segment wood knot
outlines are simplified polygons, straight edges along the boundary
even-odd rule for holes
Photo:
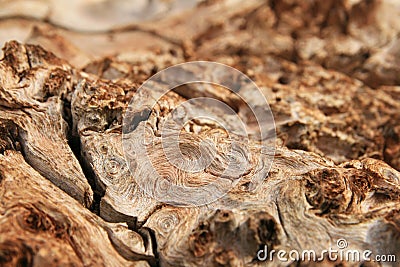
[[[23,241],[18,242],[16,241],[6,240],[0,244],[0,266],[33,266],[33,251],[30,247],[23,243]]]
[[[58,238],[62,238],[64,236],[68,234],[69,230],[68,220],[64,216],[60,214],[61,217],[57,221],[54,217],[49,216],[41,210],[37,208],[32,206],[33,207],[26,207],[22,212],[17,215],[16,219],[18,223],[21,228],[30,232],[36,233],[41,232],[47,232],[51,233],[54,237]]]
[[[189,238],[189,246],[190,250],[196,258],[197,257],[202,257],[209,253],[210,253],[212,247],[211,245],[213,241],[213,236],[211,232],[209,230],[207,225],[201,224],[191,235]]]
[[[176,214],[171,213],[173,214],[170,214],[166,215],[158,220],[158,224],[161,230],[165,233],[167,233],[176,227],[179,223],[179,219],[176,215]]]
[[[249,240],[253,239],[259,245],[267,245],[272,248],[275,245],[279,244],[279,230],[278,225],[274,217],[268,213],[264,212],[257,212],[250,217],[247,221],[245,225],[241,227],[241,232],[251,234],[246,238]]]
[[[106,160],[105,163],[104,168],[105,166],[105,171],[106,171],[108,175],[114,176],[119,173],[121,169],[121,165],[120,162],[115,159],[108,159],[110,160]]]
[[[344,179],[337,170],[331,169],[324,169],[310,172],[308,181],[306,185],[307,190],[305,194],[307,200],[309,204],[319,211],[319,215],[327,214],[333,210],[338,210],[346,202],[344,194],[346,187]]]

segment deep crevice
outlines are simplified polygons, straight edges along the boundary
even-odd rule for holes
[[[153,229],[146,227],[141,227],[142,230],[147,232],[151,240],[152,249],[154,256],[154,262],[150,262],[148,263],[152,266],[150,267],[156,267],[160,266],[158,250],[157,249],[157,242],[155,233]],[[138,230],[137,233],[141,236],[145,243],[146,242],[147,238],[147,237],[142,231]]]
[[[90,166],[90,165],[84,158],[82,154],[82,150],[81,146],[80,137],[73,134],[73,120],[71,110],[71,103],[67,101],[64,101],[63,106],[63,112],[62,116],[68,125],[67,139],[69,147],[74,154],[77,159],[86,178],[93,192],[93,202],[89,210],[98,215],[100,214],[100,202],[106,191],[100,189],[102,188],[98,186],[97,187],[94,170]]]
[[[73,119],[71,109],[71,103],[64,100],[63,111],[62,115],[68,126],[67,138],[68,144],[77,159],[88,182],[92,189],[93,193],[93,201],[92,205],[89,210],[100,217],[100,208],[101,200],[105,194],[105,190],[102,189],[102,187],[97,185],[94,171],[89,164],[85,159],[82,153],[82,149],[79,134],[74,135],[73,123]],[[152,257],[148,257],[142,258],[152,267],[159,267],[159,258],[157,250],[157,246],[155,234],[153,230],[147,227],[137,226],[136,220],[132,221],[126,220],[121,221],[128,223],[128,230],[134,231],[140,235],[147,246],[149,242],[147,238],[151,239],[152,250],[154,254],[154,258]],[[142,231],[148,232],[147,237]],[[127,217],[131,218],[130,216]]]

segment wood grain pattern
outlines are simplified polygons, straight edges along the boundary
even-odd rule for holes
[[[25,162],[21,153],[14,151],[6,151],[0,158],[1,173],[0,190],[1,203],[0,208],[0,263],[5,266],[150,266],[144,261],[151,258],[140,235],[127,229],[125,226],[106,223],[88,210],[84,209],[81,205],[43,177]]]
[[[47,4],[42,1],[4,1],[0,3],[0,41],[5,42],[0,63],[0,266],[397,266],[400,259],[400,157],[399,21],[398,2],[388,0],[358,1],[306,1],[294,0],[264,1],[213,0],[201,2],[192,8],[173,9],[157,19],[126,24],[128,8],[121,10],[116,1],[84,1],[76,6],[93,12],[64,13],[58,17],[63,5]],[[152,141],[146,144],[150,165],[143,159],[137,159],[138,171],[132,175],[125,154],[124,140],[134,129],[123,132],[123,120],[133,96],[144,102],[157,96],[156,90],[140,95],[137,90],[145,80],[164,68],[190,60],[208,60],[223,63],[240,70],[254,80],[267,99],[274,117],[277,139],[257,158],[261,145],[254,133],[246,145],[242,136],[230,133],[213,120],[201,119],[190,120],[181,129],[177,147],[163,147],[162,128],[179,106],[182,118],[201,114],[198,106],[181,104],[198,97],[210,97],[224,103],[237,113],[237,118],[208,104],[200,107],[211,116],[215,116],[232,128],[239,128],[238,117],[253,129],[254,120],[244,100],[219,85],[187,85],[178,87],[161,97],[153,108],[143,109],[137,114]],[[151,180],[154,170],[174,184],[197,187],[212,181],[218,183],[233,182],[233,188],[217,201],[201,206],[175,206],[151,197],[137,181]],[[271,250],[315,250],[318,254],[335,245],[339,239],[346,239],[350,250],[371,250],[374,255],[395,255],[398,262],[369,262],[331,261],[326,256],[321,262],[303,261],[282,262],[276,256],[271,260],[259,261],[256,253],[266,245]],[[200,143],[207,138],[215,143],[216,156],[208,167],[194,172],[185,172],[172,164],[166,154],[197,158],[201,153]],[[229,160],[240,154],[237,168],[221,177]],[[111,16],[96,25],[87,22],[105,12]],[[235,155],[226,154],[231,143],[230,136],[239,144]],[[111,19],[113,12],[125,13],[118,21]],[[80,28],[71,27],[67,19],[75,18]],[[161,7],[173,3],[150,1]],[[211,160],[212,147],[204,155]],[[144,6],[144,1],[136,4],[137,10]],[[31,11],[15,8],[31,6]],[[191,201],[196,203],[195,195],[189,195]],[[243,174],[239,162],[245,165]],[[249,98],[257,102],[255,94]]]

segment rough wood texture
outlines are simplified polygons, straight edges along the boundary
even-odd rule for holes
[[[375,254],[394,254],[400,261],[400,160],[399,17],[399,4],[395,1],[314,1],[286,0],[257,1],[216,0],[200,2],[195,8],[177,7],[169,2],[150,1],[155,9],[147,14],[153,20],[125,24],[128,15],[113,1],[74,2],[80,11],[57,16],[65,6],[37,1],[0,2],[0,41],[18,39],[29,44],[12,41],[5,43],[0,68],[0,266],[287,266],[382,266],[377,262],[331,262],[326,258],[318,263],[305,261],[282,263],[275,257],[273,261],[257,261],[257,251],[265,245],[274,250],[314,250],[318,253],[333,246],[339,238],[347,239],[349,249],[370,250]],[[137,177],[132,176],[124,156],[122,122],[129,102],[144,81],[161,69],[190,60],[211,60],[227,64],[242,71],[255,81],[269,102],[275,120],[277,137],[274,154],[270,151],[260,158],[247,158],[248,167],[241,180],[230,192],[215,202],[202,207],[176,207],[149,197],[136,182],[151,174],[150,166],[143,166]],[[193,175],[182,172],[167,162],[161,146],[160,126],[180,104],[192,98],[207,96],[224,102],[236,111],[241,119],[251,121],[244,103],[231,92],[217,86],[182,86],[168,93],[155,106],[146,122],[154,142],[147,144],[151,161],[157,171],[174,182],[194,186],[218,180],[227,159],[223,152],[228,143],[227,132],[211,120],[192,120],[182,130],[180,150],[186,155],[197,156],[200,141],[209,138],[216,142],[217,162]],[[228,115],[205,105],[206,111],[235,126]],[[260,141],[252,137],[246,150],[253,152],[259,149]],[[98,14],[112,14],[97,25],[89,22]],[[77,28],[71,26],[65,16],[81,22]],[[270,170],[259,162],[268,162],[272,155],[274,160]],[[172,14],[162,12],[164,5],[171,5]],[[144,1],[136,4],[137,10],[147,7]],[[119,19],[112,18],[113,12],[124,13]],[[194,106],[188,105],[186,111],[196,113]],[[92,17],[83,10],[93,10]],[[235,180],[235,172],[227,178]]]
[[[0,264],[7,266],[150,266],[144,261],[139,261],[151,258],[148,254],[142,237],[138,234],[127,229],[122,225],[110,224],[105,222],[75,201],[43,177],[25,162],[21,153],[14,151],[6,151],[0,158],[1,173],[0,188],[1,203],[0,208],[1,217],[0,222]]]
[[[72,89],[73,71],[65,63],[39,47],[33,46],[23,46],[15,42],[10,42],[4,48],[4,58],[0,62],[1,84],[0,90],[1,94],[0,102],[2,107],[0,118],[3,122],[8,122],[15,125],[18,130],[17,138],[27,161],[36,169],[55,184],[89,208],[93,200],[92,189],[83,173],[80,165],[69,146],[67,140],[67,123],[63,117],[63,100]]]

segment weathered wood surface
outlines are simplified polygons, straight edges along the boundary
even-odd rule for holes
[[[20,152],[8,150],[0,156],[1,176],[0,185],[0,195],[1,199],[0,210],[1,215],[0,224],[0,263],[5,266],[149,266],[146,260],[150,261],[153,256],[151,250],[147,247],[140,234],[131,231],[122,225],[107,223],[75,201],[47,180],[26,163]]]
[[[64,119],[64,99],[72,90],[73,72],[69,66],[65,63],[42,49],[34,46],[23,46],[15,42],[10,42],[4,48],[4,57],[0,64],[0,69],[2,85],[0,88],[1,92],[1,101],[2,110],[0,116],[2,122],[13,124],[18,128],[18,141],[27,161],[37,170],[59,187],[67,192],[89,208],[93,200],[92,190],[82,170],[67,141],[67,123]]]
[[[15,38],[34,45],[25,45],[12,41],[4,45],[0,73],[0,266],[203,266],[286,266],[277,260],[262,262],[256,260],[257,251],[266,244],[272,249],[298,250],[313,249],[319,252],[333,246],[339,238],[346,238],[350,249],[372,250],[374,254],[394,254],[400,261],[400,127],[400,108],[398,36],[399,26],[398,3],[394,1],[317,1],[313,4],[307,1],[251,1],[206,1],[191,9],[152,21],[123,26],[124,16],[118,21],[110,19],[91,29],[91,23],[81,23],[82,28],[72,28],[63,17],[56,17],[60,5],[51,16],[51,7],[40,1],[21,1],[21,5],[31,5],[32,12],[15,9],[11,1],[0,2],[0,40],[5,41]],[[229,193],[210,205],[198,207],[175,207],[150,198],[135,182],[138,178],[131,175],[123,154],[122,127],[123,117],[129,102],[142,82],[161,69],[181,62],[205,59],[224,63],[243,71],[256,82],[268,100],[275,119],[277,135],[275,156],[271,169],[255,168],[257,161],[250,157],[248,171]],[[159,101],[148,119],[155,141],[149,148],[152,163],[160,173],[185,184],[198,185],[217,179],[221,171],[217,165],[195,175],[182,174],[167,163],[161,151],[158,127],[181,102],[200,96],[214,97],[234,108],[244,120],[247,114],[237,97],[222,88],[188,86],[170,92]],[[213,122],[192,121],[183,130],[184,154],[196,154],[198,142],[206,137],[214,139],[221,156],[226,140],[226,132]],[[359,266],[360,262],[326,262],[295,262],[291,265]],[[249,150],[256,150],[259,141],[250,139]],[[381,266],[376,262],[368,262],[366,266]],[[93,13],[106,11],[100,5]],[[75,13],[77,21],[86,13]],[[255,177],[261,177],[261,182],[254,185]]]

